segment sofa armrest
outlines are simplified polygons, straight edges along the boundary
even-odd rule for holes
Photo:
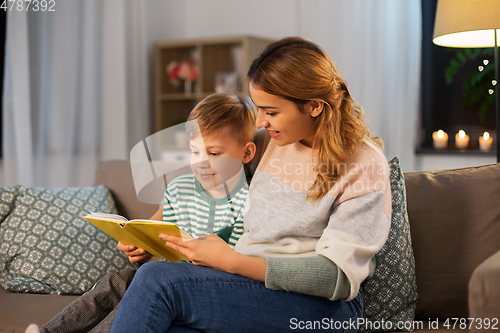
[[[469,294],[468,298],[469,310],[469,317],[474,318],[491,319],[496,318],[500,321],[500,251],[499,251],[478,266],[474,271],[469,282]],[[479,331],[472,327],[471,331]]]

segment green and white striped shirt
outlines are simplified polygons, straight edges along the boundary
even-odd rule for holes
[[[176,178],[168,185],[164,195],[163,218],[164,222],[172,222],[177,224],[194,238],[217,232],[232,225],[233,229],[228,243],[232,248],[244,232],[243,223],[243,216],[244,208],[248,192],[248,186],[244,176],[241,178],[240,183],[236,187],[227,197],[219,198],[215,198],[208,195],[202,187],[198,180],[191,173]]]

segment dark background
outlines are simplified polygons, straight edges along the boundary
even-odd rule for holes
[[[469,108],[463,105],[464,101],[462,89],[464,78],[473,71],[478,71],[478,66],[483,65],[483,59],[489,59],[489,66],[494,66],[493,55],[470,61],[459,71],[452,85],[446,85],[444,73],[446,68],[458,49],[439,46],[433,44],[432,40],[437,0],[422,0],[422,23],[423,27],[422,34],[422,87],[421,91],[422,109],[422,136],[421,148],[432,148],[432,133],[440,129],[444,130],[449,136],[449,147],[453,148],[455,134],[462,128],[470,137],[469,145],[470,149],[478,148],[478,137],[488,130],[493,137],[495,130],[495,116],[494,103],[489,107],[484,123],[480,120],[478,108]]]

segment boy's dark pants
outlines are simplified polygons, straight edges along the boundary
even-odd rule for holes
[[[66,333],[70,332],[77,333],[89,332],[96,333],[109,332],[113,323],[117,311],[120,303],[126,290],[130,284],[137,270],[130,269],[118,271],[113,271],[108,273],[104,276],[95,284],[93,288],[68,305],[64,310],[43,326],[40,330],[41,333],[63,332]]]

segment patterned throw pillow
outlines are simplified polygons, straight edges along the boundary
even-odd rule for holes
[[[22,186],[18,185],[8,187],[0,188],[0,225],[3,221],[9,215],[13,208],[15,200],[22,190]]]
[[[8,291],[50,294],[81,294],[90,289],[97,280],[109,271],[133,267],[121,251],[116,250],[116,241],[81,217],[91,212],[116,213],[115,203],[105,185],[96,187],[68,188],[24,188],[15,201],[15,207],[0,226],[0,284]]]
[[[411,331],[411,328],[397,325],[411,324],[414,317],[417,298],[415,270],[415,263],[410,234],[410,227],[406,207],[406,199],[405,184],[398,157],[394,157],[389,163],[392,200],[392,217],[391,226],[387,242],[376,256],[376,267],[374,276],[364,282],[363,287],[365,298],[364,318],[367,323],[360,328],[360,332],[395,331]]]

